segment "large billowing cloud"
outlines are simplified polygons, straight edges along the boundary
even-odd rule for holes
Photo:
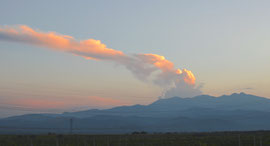
[[[151,81],[155,84],[160,86],[164,88],[168,88],[168,92],[165,93],[165,97],[174,96],[190,97],[201,93],[199,89],[195,88],[195,77],[192,72],[186,69],[179,69],[175,68],[173,63],[168,60],[163,56],[155,54],[135,54],[129,55],[125,54],[121,51],[116,50],[109,48],[99,40],[91,39],[79,41],[70,36],[64,35],[59,34],[54,32],[46,32],[36,31],[29,27],[24,25],[21,25],[13,27],[8,26],[0,27],[0,40],[23,43],[44,47],[59,51],[68,52],[88,59],[104,61],[110,61],[125,66],[129,70],[139,79],[145,81]]]

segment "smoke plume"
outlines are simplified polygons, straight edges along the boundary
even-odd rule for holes
[[[192,72],[186,69],[182,69],[175,68],[173,63],[168,60],[163,56],[155,54],[134,54],[128,55],[120,51],[109,48],[99,40],[91,39],[79,41],[70,36],[64,35],[59,34],[54,32],[46,32],[37,31],[25,25],[20,25],[14,27],[6,26],[0,27],[0,40],[14,42],[23,43],[43,47],[48,48],[59,51],[68,52],[78,56],[85,57],[83,58],[93,60],[108,61],[113,62],[124,66],[133,73],[135,77],[141,80],[146,81],[150,81],[157,85],[158,85],[169,90],[163,95],[166,97],[178,96],[185,97],[190,97],[196,95],[201,94],[200,90],[195,87],[195,77]]]

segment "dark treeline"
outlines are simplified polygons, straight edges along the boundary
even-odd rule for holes
[[[0,146],[270,146],[270,131],[258,131],[236,132],[222,132],[200,133],[153,133],[149,134],[143,131],[141,132],[134,132],[130,134],[114,135],[80,135],[76,134],[68,135],[62,135],[51,133],[44,135],[0,135]]]

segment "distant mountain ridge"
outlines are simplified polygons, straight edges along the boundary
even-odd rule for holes
[[[238,130],[269,130],[270,128],[269,121],[270,123],[270,99],[242,93],[235,93],[231,95],[224,95],[219,97],[215,97],[206,95],[202,95],[191,98],[185,98],[175,97],[164,99],[160,99],[148,105],[143,105],[121,106],[103,110],[92,109],[90,110],[75,112],[66,112],[62,114],[35,114],[16,116],[3,119],[0,119],[0,127],[16,127],[24,129],[31,128],[33,129],[26,131],[30,133],[36,133],[53,132],[64,133],[68,131],[69,121],[72,118],[74,122],[75,131],[79,133],[124,133],[141,130],[151,132],[166,132],[201,131],[215,131]],[[26,132],[23,130],[13,130],[7,129],[1,132],[7,133]]]
[[[70,112],[63,113],[63,115],[68,115],[78,117],[87,117],[98,114],[98,115],[103,114],[114,114],[135,115],[139,116],[144,115],[148,113],[152,113],[157,112],[159,117],[162,112],[172,112],[185,111],[191,109],[207,109],[224,110],[228,111],[233,110],[254,110],[259,111],[270,112],[270,99],[265,98],[247,94],[243,93],[239,94],[235,93],[231,95],[225,95],[218,97],[211,96],[207,95],[202,95],[191,98],[185,98],[175,97],[163,99],[160,99],[148,105],[142,105],[122,106],[104,110],[96,110],[98,109],[68,113]]]

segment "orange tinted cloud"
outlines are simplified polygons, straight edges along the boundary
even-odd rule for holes
[[[152,64],[156,66],[156,67],[161,69],[161,70],[165,72],[170,71],[176,70],[174,68],[174,64],[168,60],[166,60],[164,56],[159,55],[155,54],[141,54],[141,56],[143,56],[145,61],[146,61],[150,64]]]
[[[75,39],[71,36],[66,35],[62,35],[54,32],[45,32],[37,31],[25,25],[21,25],[16,27],[0,27],[0,40],[10,41],[23,43],[50,48],[54,50],[62,51],[71,53],[78,56],[84,57],[85,59],[98,60],[104,60],[113,62],[124,66],[128,69],[138,78],[144,81],[150,80],[154,83],[163,87],[166,86],[175,85],[179,82],[183,82],[189,85],[195,85],[195,77],[191,71],[184,69],[183,70],[175,68],[173,63],[167,59],[163,56],[155,54],[139,54],[127,55],[120,51],[109,48],[104,44],[100,40],[90,39],[79,41]],[[193,89],[193,86],[189,87]],[[155,71],[159,71],[158,73]]]
[[[191,71],[186,69],[180,70],[182,69],[177,69],[175,68],[173,63],[165,58],[165,57],[160,55],[154,54],[140,54],[139,56],[145,61],[149,63],[150,64],[152,64],[158,68],[164,73],[169,73],[177,75],[182,75],[184,80],[187,84],[194,85],[196,80],[195,77]]]
[[[61,35],[54,32],[47,32],[49,33],[40,32],[36,31],[29,27],[25,25],[24,25],[19,26],[14,28],[12,27],[5,27],[0,29],[0,38],[7,39],[11,41],[15,41],[22,42],[39,46],[41,46],[54,49],[56,50],[70,52],[87,58],[87,59],[91,58],[100,59],[98,58],[108,59],[113,58],[124,55],[123,52],[111,49],[106,47],[106,45],[101,43],[101,41],[99,40],[90,39],[81,41],[76,41],[73,37],[66,35]]]
[[[194,85],[195,85],[195,81],[196,79],[192,72],[186,69],[183,69],[184,81],[189,84]]]

